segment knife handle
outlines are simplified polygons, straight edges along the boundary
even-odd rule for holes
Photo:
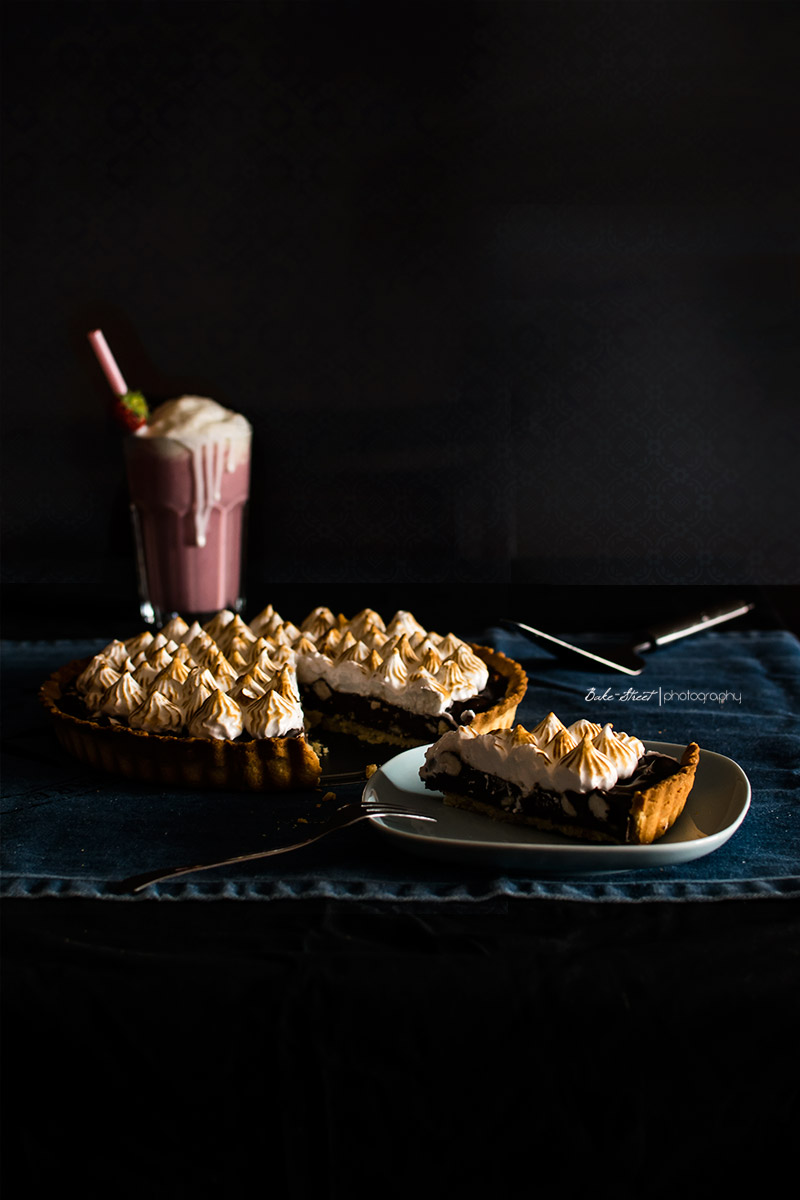
[[[638,652],[654,649],[742,616],[754,608],[754,603],[738,599],[705,609],[690,616],[656,625],[652,627],[645,633],[644,639],[633,649]]]

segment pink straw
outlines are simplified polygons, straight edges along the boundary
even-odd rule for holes
[[[112,355],[101,330],[97,329],[87,335],[100,365],[115,395],[121,396],[128,392],[127,385]]]

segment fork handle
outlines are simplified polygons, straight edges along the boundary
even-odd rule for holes
[[[328,834],[347,827],[366,818],[369,813],[356,813],[347,820],[333,827],[325,828],[299,841],[287,845],[236,856],[220,860],[150,872],[129,877],[111,885],[112,890],[122,893],[138,893],[156,883],[218,867],[230,866],[290,852],[312,844]]]

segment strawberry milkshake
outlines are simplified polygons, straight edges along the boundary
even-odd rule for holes
[[[163,624],[173,612],[188,620],[205,619],[222,609],[240,611],[243,606],[242,588],[244,520],[249,491],[251,426],[244,417],[205,397],[184,396],[163,403],[125,441],[125,455],[136,543],[141,615],[149,623]]]

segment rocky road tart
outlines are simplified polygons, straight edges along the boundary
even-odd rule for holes
[[[292,651],[288,646],[262,640],[237,616],[224,610],[203,627],[175,617],[157,635],[147,630],[125,641],[115,639],[92,659],[73,662],[60,669],[41,687],[41,699],[52,715],[58,740],[71,755],[93,766],[146,782],[183,786],[268,791],[316,787],[322,774],[318,755],[306,738]]]
[[[82,761],[136,779],[189,786],[263,790],[314,787],[320,780],[319,754],[305,735],[314,725],[400,746],[424,744],[461,721],[472,721],[477,730],[510,725],[528,681],[518,665],[491,650],[467,645],[451,634],[444,637],[424,631],[409,613],[397,613],[387,626],[377,614],[367,609],[351,621],[318,607],[299,628],[268,606],[248,623],[225,609],[201,627],[176,616],[156,634],[147,630],[125,640],[114,640],[92,659],[66,664],[40,690],[63,747]]]
[[[469,644],[450,633],[443,635],[424,629],[409,612],[399,610],[387,624],[375,610],[365,609],[350,619],[319,607],[306,618],[293,645],[307,725],[356,736],[363,741],[407,747],[426,744],[446,731],[467,723],[476,731],[511,726],[527,687],[527,676],[518,664],[490,648]]]
[[[481,734],[467,726],[448,732],[428,749],[419,775],[426,787],[443,793],[444,803],[504,821],[559,833],[580,840],[609,843],[648,844],[663,836],[680,815],[693,785],[700,750],[694,742],[688,745],[680,761],[664,754],[645,750],[639,739],[614,731],[610,723],[602,726],[583,720],[566,727],[552,712],[533,731],[520,726]]]

